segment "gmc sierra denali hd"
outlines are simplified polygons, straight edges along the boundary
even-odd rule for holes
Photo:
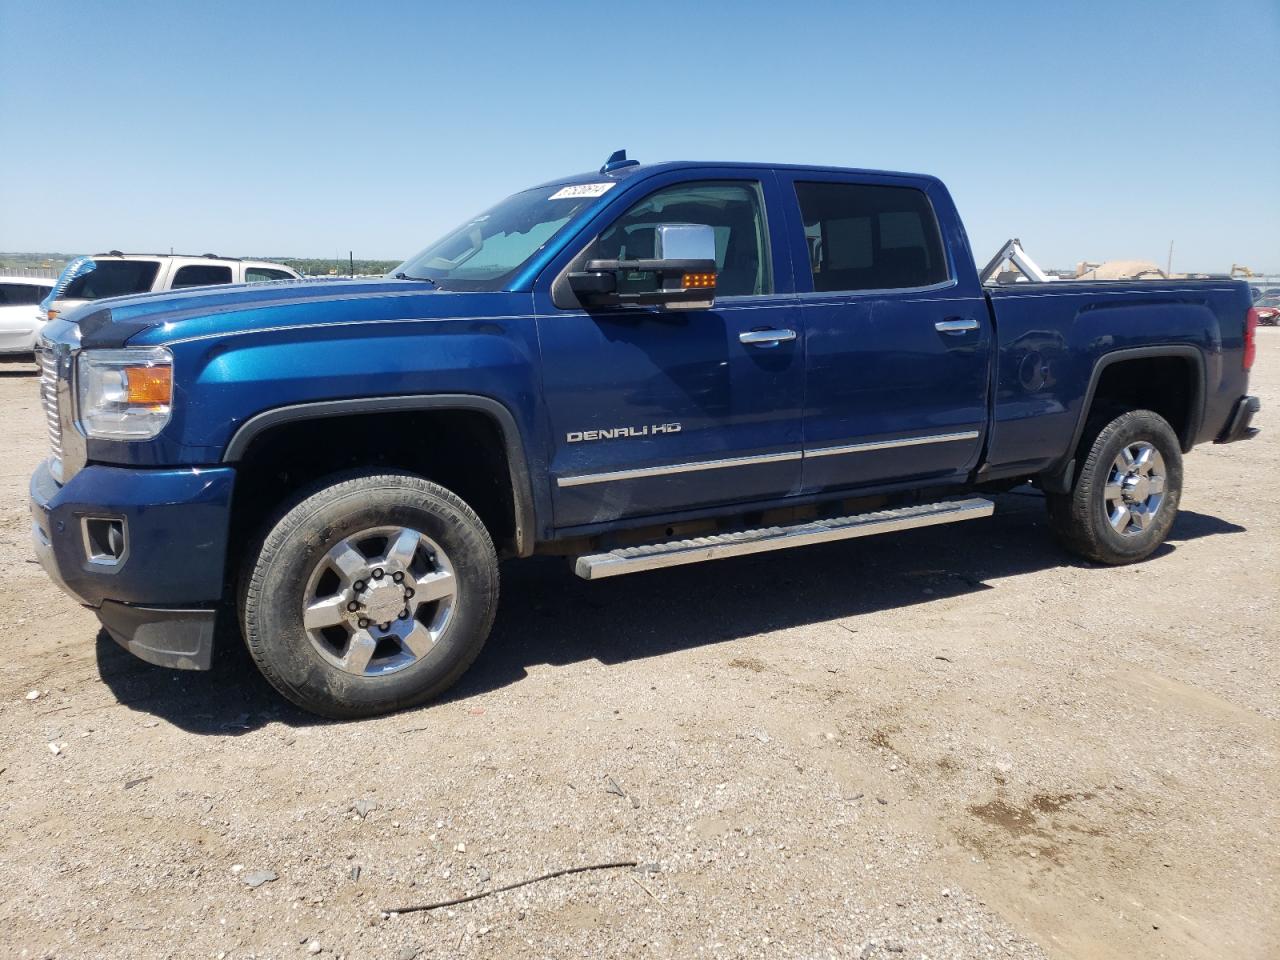
[[[382,279],[328,283],[284,281],[99,300],[50,321],[41,340],[42,396],[53,451],[30,481],[36,552],[51,578],[97,614],[113,638],[148,662],[193,670],[209,667],[217,619],[234,617],[261,672],[289,700],[327,717],[357,717],[422,703],[443,692],[474,662],[494,621],[501,558],[558,552],[586,579],[986,516],[994,507],[982,494],[1030,482],[1045,492],[1052,528],[1070,551],[1105,564],[1143,560],[1165,539],[1179,506],[1184,455],[1199,443],[1246,439],[1259,402],[1246,394],[1256,323],[1246,283],[1228,281],[1050,282],[983,287],[950,194],[935,177],[861,170],[738,163],[637,163],[617,154],[598,171],[530,188],[478,215]]]

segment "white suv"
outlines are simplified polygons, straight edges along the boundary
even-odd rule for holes
[[[60,280],[54,301],[48,306],[48,317],[52,318],[74,307],[96,299],[213,285],[301,279],[297,272],[279,263],[220,257],[211,254],[202,256],[126,254],[113,250],[106,254],[96,254],[89,258],[94,266],[86,272],[83,268],[63,286]]]

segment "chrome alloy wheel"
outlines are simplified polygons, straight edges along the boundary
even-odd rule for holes
[[[1145,441],[1136,441],[1123,447],[1113,461],[1103,493],[1104,507],[1111,525],[1116,531],[1125,536],[1136,536],[1148,528],[1165,497],[1166,470],[1163,457],[1153,445]]]
[[[450,623],[457,601],[457,578],[447,555],[432,539],[415,530],[398,527],[376,527],[346,537],[329,550],[312,571],[302,602],[303,626],[313,646],[331,665],[357,676],[382,676],[402,670],[429,653]]]

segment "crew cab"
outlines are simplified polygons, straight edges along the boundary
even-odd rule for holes
[[[382,279],[204,289],[91,303],[49,323],[41,345],[42,391],[53,453],[31,479],[35,550],[52,579],[96,613],[115,640],[153,664],[208,668],[218,619],[237,626],[262,673],[288,699],[321,715],[352,718],[422,703],[445,691],[477,657],[495,618],[500,558],[561,553],[587,579],[988,516],[994,505],[984,494],[1030,482],[1045,491],[1051,525],[1069,551],[1109,565],[1143,560],[1166,538],[1178,508],[1185,455],[1198,444],[1247,439],[1260,403],[1247,393],[1256,321],[1246,283],[1227,280],[1027,283],[984,288],[949,191],[933,176],[822,167],[680,162],[641,165],[616,153],[601,169],[523,190],[462,225]]]
[[[198,256],[155,254],[128,254],[113,250],[107,253],[77,258],[64,271],[45,309],[48,319],[97,299],[184,289],[191,287],[300,279],[299,274],[288,266],[274,262],[246,260],[209,254]]]

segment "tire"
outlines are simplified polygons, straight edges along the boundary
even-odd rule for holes
[[[292,500],[268,525],[240,593],[240,621],[248,650],[264,677],[290,701],[308,711],[337,720],[365,717],[419,705],[438,696],[458,680],[481,652],[495,617],[499,586],[496,552],[487,530],[469,505],[443,487],[408,473],[366,472],[332,477]]]
[[[1166,420],[1150,410],[1133,410],[1113,417],[1109,413],[1090,423],[1076,458],[1081,464],[1069,494],[1046,494],[1050,524],[1059,541],[1070,551],[1086,559],[1108,565],[1121,565],[1140,561],[1151,555],[1165,540],[1176,516],[1181,494],[1183,474],[1182,452],[1176,435]],[[1155,454],[1146,458],[1146,466],[1128,463],[1142,458],[1148,449]]]

